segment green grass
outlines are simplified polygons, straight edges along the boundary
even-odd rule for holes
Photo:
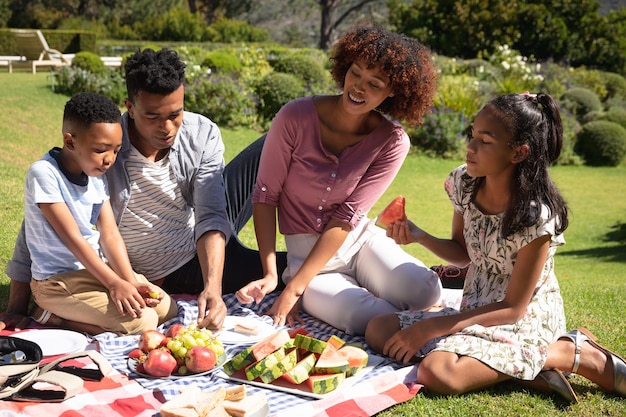
[[[598,336],[601,342],[623,356],[626,355],[626,210],[626,165],[614,168],[554,167],[551,172],[571,207],[571,222],[566,234],[567,245],[559,249],[556,258],[556,269],[565,302],[568,327],[587,326]],[[2,152],[0,152],[0,263],[0,310],[5,310],[8,297],[8,279],[4,273],[22,217],[22,190],[24,175],[29,165],[51,147],[60,145],[60,130],[63,108],[67,98],[50,92],[48,74],[0,73],[0,87],[3,110],[0,114]],[[534,416],[538,415],[597,416],[626,416],[626,401],[599,391],[596,386],[579,377],[573,377],[573,383],[581,401],[578,405],[568,406],[555,397],[523,390],[513,383],[506,383],[489,390],[451,398],[442,398],[419,394],[415,399],[382,412],[379,416]],[[443,189],[443,182],[449,171],[461,162],[426,158],[418,155],[410,155],[393,184],[372,210],[374,215],[398,194],[406,195],[408,216],[431,233],[441,236],[450,236],[451,206]],[[261,134],[255,131],[222,129],[227,161]],[[429,266],[442,262],[416,244],[405,248]],[[252,226],[248,225],[241,233],[242,240],[251,246],[255,246]]]

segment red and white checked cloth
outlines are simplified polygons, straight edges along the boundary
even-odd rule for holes
[[[18,416],[39,417],[145,417],[154,416],[164,400],[160,393],[147,390],[135,381],[130,380],[115,369],[109,375],[98,382],[92,381],[84,381],[84,388],[79,394],[60,403],[47,403],[12,401],[0,401],[0,417]],[[80,361],[67,361],[67,365],[81,366]]]
[[[371,416],[383,410],[413,398],[423,387],[415,382],[417,366],[410,366],[363,381],[336,395],[318,400],[305,403],[275,415],[272,417],[290,417],[294,416],[305,417],[360,417]]]

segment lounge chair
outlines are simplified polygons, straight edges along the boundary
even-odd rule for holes
[[[12,61],[12,67],[28,67],[32,68],[32,74],[36,73],[38,67],[56,67],[70,65],[74,54],[64,54],[57,50],[50,48],[44,36],[40,30],[24,29],[12,29],[18,52],[25,59],[18,61]],[[11,66],[8,72],[12,72]]]

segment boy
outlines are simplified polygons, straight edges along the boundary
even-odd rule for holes
[[[103,174],[112,166],[122,145],[121,115],[117,106],[106,97],[91,92],[74,95],[66,104],[63,119],[63,148],[54,148],[32,165],[27,174],[25,189],[25,235],[32,262],[30,287],[37,305],[32,317],[41,324],[50,324],[92,334],[108,331],[120,334],[139,334],[177,315],[177,306],[169,296],[132,270],[124,243],[117,227],[109,199],[107,183]]]

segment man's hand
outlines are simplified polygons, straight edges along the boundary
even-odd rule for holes
[[[8,329],[19,331],[28,327],[30,323],[30,318],[23,314],[17,313],[13,313],[5,312],[0,314],[0,331]]]
[[[226,306],[221,296],[209,293],[206,289],[200,293],[197,300],[198,308],[198,315],[197,322],[199,327],[211,329],[219,329],[222,327],[227,311]]]

